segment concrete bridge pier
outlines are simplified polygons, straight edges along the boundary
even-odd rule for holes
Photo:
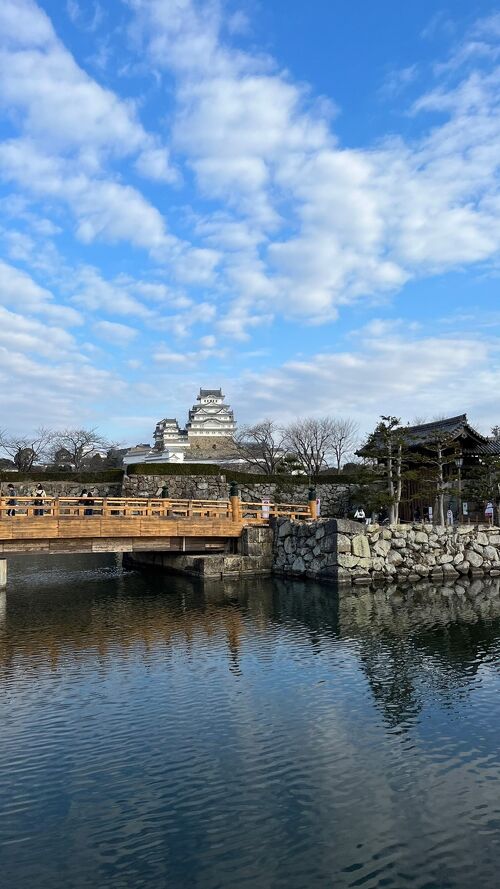
[[[0,590],[4,589],[7,584],[7,559],[0,559]]]

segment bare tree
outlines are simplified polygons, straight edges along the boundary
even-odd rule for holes
[[[326,467],[328,463],[327,457],[333,453],[334,419],[325,417],[323,418],[309,418],[299,419],[284,429],[283,443],[289,452],[294,456],[311,479],[316,479],[321,469]]]
[[[335,460],[337,472],[340,472],[342,465],[346,458],[353,455],[358,442],[359,426],[355,421],[349,418],[334,418],[333,423],[331,437],[331,447]]]
[[[22,436],[12,435],[0,431],[0,447],[14,462],[17,469],[22,472],[30,471],[35,463],[42,461],[46,457],[53,438],[53,432],[43,427],[38,427],[32,435],[26,435]]]
[[[85,463],[97,454],[102,450],[108,450],[112,445],[94,428],[90,429],[77,429],[73,430],[69,429],[55,433],[53,438],[54,452],[63,451],[68,455],[69,461],[77,471],[82,469]]]
[[[259,423],[242,427],[235,440],[238,453],[249,465],[257,468],[269,475],[275,474],[283,460],[283,443],[284,433],[271,419],[267,418]]]

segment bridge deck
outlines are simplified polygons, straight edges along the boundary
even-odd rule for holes
[[[270,515],[288,515],[292,518],[311,518],[307,505],[291,505],[251,504],[227,501],[201,501],[136,498],[48,498],[2,497],[0,501],[0,554],[39,552],[55,553],[70,552],[116,552],[153,551],[191,552],[224,551],[231,547],[231,541],[239,538],[245,525],[267,525]]]

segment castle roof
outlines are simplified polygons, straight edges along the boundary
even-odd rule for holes
[[[200,388],[199,398],[208,397],[219,397],[223,398],[222,389],[206,389]]]

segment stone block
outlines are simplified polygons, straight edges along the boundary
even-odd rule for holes
[[[461,575],[465,575],[469,573],[470,567],[470,563],[466,560],[463,561],[456,565],[456,567],[458,571]]]
[[[415,534],[415,542],[418,543],[423,543],[427,544],[429,540],[427,533],[423,531],[417,531]]]
[[[292,564],[292,573],[303,573],[305,570],[305,563],[302,557],[298,555],[295,559]]]
[[[292,523],[287,519],[278,525],[278,538],[284,538],[292,533]]]
[[[352,551],[355,556],[366,558],[370,558],[371,555],[370,546],[366,535],[360,535],[353,536],[352,543]]]
[[[490,533],[488,536],[489,542],[490,545],[495,546],[499,546],[500,548],[500,535],[499,533],[495,531],[494,533]]]
[[[419,575],[420,576],[424,576],[424,577],[428,575],[430,570],[428,566],[421,563],[418,563],[413,566],[413,573],[415,573]]]
[[[499,554],[497,549],[491,545],[487,545],[484,549],[483,554],[485,558],[491,561],[499,561]]]
[[[342,534],[338,534],[337,539],[337,551],[340,553],[351,553],[351,539],[346,535]]]
[[[403,557],[399,551],[395,550],[391,550],[387,556],[387,561],[391,564],[397,566],[402,565],[404,561]]]
[[[351,569],[357,566],[360,558],[352,554],[338,553],[338,561],[339,567]]]
[[[488,537],[486,533],[479,531],[476,536],[476,543],[481,544],[479,545],[484,546],[488,545]]]
[[[444,565],[453,563],[454,558],[452,554],[447,553],[443,553],[439,555],[438,555],[436,560],[439,564]]]
[[[375,555],[379,556],[386,557],[391,548],[390,540],[383,539],[376,542],[373,547],[373,551]]]
[[[480,568],[483,564],[483,557],[473,549],[469,549],[466,554],[467,559],[472,569],[476,568]]]

